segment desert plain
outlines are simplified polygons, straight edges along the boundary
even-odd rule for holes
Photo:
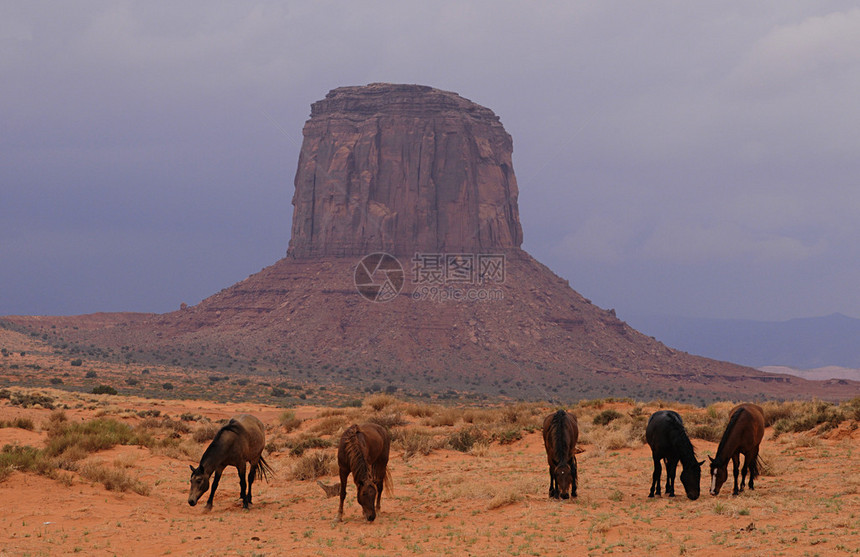
[[[227,380],[212,382],[209,371],[161,369],[87,361],[73,367],[39,350],[38,341],[4,330],[0,340],[9,353],[0,369],[0,502],[0,555],[573,555],[847,555],[860,553],[860,432],[860,401],[761,401],[769,422],[762,446],[764,467],[755,489],[732,497],[729,483],[717,497],[708,495],[706,466],[699,500],[686,499],[678,479],[675,497],[647,498],[653,462],[642,435],[648,415],[664,407],[680,412],[701,461],[714,453],[734,400],[699,407],[662,400],[603,399],[548,402],[441,400],[410,400],[384,393],[347,393],[328,402],[232,400]],[[266,424],[268,444],[263,456],[276,473],[266,482],[255,482],[253,507],[242,509],[235,470],[226,469],[210,512],[188,505],[189,465],[196,465],[219,423],[238,413],[253,413]],[[390,468],[394,488],[383,495],[381,512],[373,524],[363,520],[350,478],[343,522],[336,522],[337,497],[328,498],[318,483],[336,484],[336,440],[348,425],[372,420],[389,428],[393,438]],[[540,429],[543,417],[561,406],[574,414],[579,421],[578,497],[564,502],[548,498],[548,470]],[[176,388],[144,396],[122,393],[129,377],[163,386],[169,380]],[[94,394],[82,384],[88,370],[99,382],[115,386],[119,394]],[[85,435],[111,430],[117,436],[100,447],[88,446]],[[53,376],[63,376],[62,384],[47,382]]]

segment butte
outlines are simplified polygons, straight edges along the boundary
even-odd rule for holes
[[[66,341],[122,352],[127,361],[203,366],[231,373],[274,373],[302,381],[367,390],[384,388],[410,393],[497,395],[536,400],[575,400],[602,396],[663,397],[690,402],[730,398],[809,397],[843,398],[846,386],[767,373],[674,350],[628,326],[613,313],[595,306],[521,248],[523,234],[518,211],[518,187],[512,163],[513,143],[494,112],[454,93],[417,85],[373,84],[335,89],[311,107],[296,171],[292,233],[285,258],[193,306],[166,314],[105,314],[67,318],[5,318],[6,322],[50,335],[59,326]]]

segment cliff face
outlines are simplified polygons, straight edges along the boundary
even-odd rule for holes
[[[453,93],[416,85],[374,84],[362,87],[344,87],[332,90],[325,99],[314,103],[303,132],[304,138],[295,179],[294,212],[289,254],[298,258],[328,255],[351,256],[380,251],[408,255],[417,251],[450,253],[503,251],[521,246],[522,234],[517,205],[517,185],[512,166],[512,140],[493,112]]]

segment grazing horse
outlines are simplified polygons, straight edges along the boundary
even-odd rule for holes
[[[686,433],[680,414],[669,410],[661,410],[652,414],[646,427],[646,440],[651,448],[654,467],[649,497],[660,496],[661,460],[665,461],[667,476],[665,490],[668,497],[675,497],[674,487],[677,464],[681,462],[683,469],[680,475],[687,497],[692,500],[696,500],[700,494],[701,467],[704,461],[697,461],[694,448]]]
[[[544,421],[542,430],[549,468],[550,479],[549,496],[556,499],[566,499],[577,496],[577,480],[576,445],[579,433],[575,417],[561,409],[546,417]]]
[[[369,521],[373,521],[381,507],[381,497],[384,486],[390,489],[390,476],[387,470],[390,447],[390,436],[384,428],[376,424],[368,423],[361,425],[352,425],[343,432],[339,443],[337,457],[340,479],[340,501],[337,520],[342,520],[343,510],[348,476],[351,472],[357,489],[357,499],[362,508],[363,515]]]
[[[754,490],[754,480],[759,474],[759,447],[764,435],[765,426],[762,408],[754,404],[747,403],[739,405],[732,409],[729,420],[714,458],[709,457],[710,461],[711,481],[710,494],[716,496],[727,479],[727,466],[730,458],[733,462],[734,487],[732,494],[737,496],[744,488],[747,474],[749,470],[749,489]],[[740,489],[738,485],[738,475],[740,454],[745,456]]]
[[[211,490],[205,509],[211,510],[215,493],[224,468],[228,466],[235,466],[238,470],[240,485],[240,497],[246,510],[252,502],[252,485],[258,472],[264,480],[273,472],[262,457],[262,453],[265,443],[265,428],[261,421],[254,416],[243,414],[233,418],[217,432],[214,438],[204,453],[197,468],[191,467],[191,482],[188,500],[189,505],[195,506],[198,500],[209,488],[209,478],[214,474]],[[246,487],[246,462],[251,464]]]

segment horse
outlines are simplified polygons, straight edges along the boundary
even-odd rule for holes
[[[556,412],[547,416],[544,421],[542,431],[548,461],[550,478],[549,497],[557,499],[566,499],[577,496],[577,466],[575,454],[575,448],[579,434],[577,422],[574,416],[560,409]]]
[[[228,466],[235,466],[238,470],[240,486],[240,497],[246,510],[252,502],[252,485],[258,473],[266,481],[272,470],[261,455],[265,444],[265,428],[261,421],[254,416],[243,414],[234,417],[218,431],[203,455],[197,468],[190,466],[191,471],[190,490],[188,500],[189,506],[195,506],[200,498],[209,488],[210,477],[214,473],[210,494],[205,507],[207,511],[212,509],[214,496],[224,468]],[[246,462],[251,464],[246,486]]]
[[[765,426],[763,411],[758,405],[748,403],[739,405],[732,409],[729,421],[719,444],[715,457],[709,457],[710,461],[711,483],[710,494],[716,497],[727,478],[727,466],[730,458],[733,462],[734,487],[732,494],[737,495],[744,489],[748,470],[750,491],[754,489],[754,480],[759,474],[759,447],[764,435]],[[740,454],[744,455],[744,465],[742,471],[740,489],[738,485],[738,475]]]
[[[654,466],[648,498],[661,495],[661,460],[665,462],[667,475],[665,490],[668,497],[675,497],[674,488],[677,463],[681,462],[683,469],[680,476],[687,496],[690,500],[696,500],[700,494],[701,467],[704,461],[697,461],[694,448],[684,428],[682,419],[678,413],[670,410],[661,410],[656,412],[650,417],[646,427],[646,440],[651,449]]]
[[[342,521],[344,501],[346,496],[347,480],[351,472],[357,489],[357,499],[362,508],[363,515],[370,522],[374,521],[381,507],[381,499],[383,487],[390,489],[390,476],[387,470],[391,440],[387,430],[377,424],[368,423],[360,425],[354,424],[345,430],[340,439],[337,454],[340,482],[340,500],[337,520]]]

